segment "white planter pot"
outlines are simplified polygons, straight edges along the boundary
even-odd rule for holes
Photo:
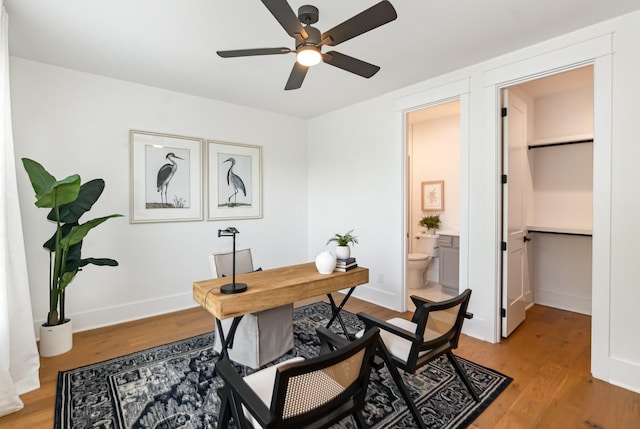
[[[52,326],[40,326],[40,355],[43,357],[49,357],[58,355],[70,351],[73,345],[72,328],[71,319],[64,324]]]
[[[336,251],[335,249],[336,257],[336,258],[341,259],[348,259],[350,256],[350,246],[346,245],[348,246],[336,246]]]
[[[320,274],[332,274],[336,266],[336,257],[331,253],[327,251],[323,251],[316,257],[315,262],[317,269]]]

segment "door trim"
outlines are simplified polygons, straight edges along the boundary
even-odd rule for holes
[[[456,100],[460,102],[460,201],[460,280],[459,290],[466,290],[469,285],[469,223],[470,139],[470,102],[469,98],[470,88],[470,78],[465,78],[398,99],[395,104],[396,120],[403,143],[402,148],[401,184],[403,182],[401,214],[403,220],[402,229],[403,244],[402,249],[407,249],[409,228],[408,221],[408,192],[407,179],[409,171],[407,146],[409,135],[406,116],[410,112]],[[407,252],[403,251],[401,256],[402,272],[400,301],[395,304],[400,311],[406,311],[408,289],[406,281]]]
[[[501,120],[499,98],[501,89],[516,84],[591,64],[594,66],[594,162],[593,213],[592,330],[591,370],[594,377],[608,381],[610,377],[610,280],[611,268],[610,264],[611,244],[611,147],[612,125],[611,111],[612,103],[612,34],[609,33],[599,37],[523,61],[485,72],[485,85],[486,105],[490,123],[488,138],[495,142],[497,167],[502,165],[502,157],[500,151],[500,133],[498,128]],[[500,340],[500,282],[496,281],[494,295],[494,343]],[[499,190],[499,180],[500,170],[496,169],[496,232],[502,226],[501,201]],[[496,280],[500,272],[500,251],[499,240],[495,240]]]

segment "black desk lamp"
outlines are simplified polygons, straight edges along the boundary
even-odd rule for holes
[[[233,236],[233,244],[232,267],[232,283],[222,285],[220,288],[221,292],[227,294],[231,294],[245,292],[247,289],[247,284],[243,283],[236,283],[235,279],[236,273],[236,235],[240,232],[234,227],[228,227],[223,230],[218,229],[218,237],[227,236]]]

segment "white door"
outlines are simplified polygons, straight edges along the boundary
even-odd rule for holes
[[[527,285],[527,264],[526,241],[527,237],[526,214],[525,180],[528,169],[527,156],[527,108],[525,103],[512,92],[505,89],[503,93],[503,107],[507,108],[506,114],[503,118],[503,173],[506,177],[503,187],[502,276],[502,336],[507,337],[525,318],[525,293]]]

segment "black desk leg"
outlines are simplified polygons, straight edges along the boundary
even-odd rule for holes
[[[354,339],[354,336],[348,332],[345,324],[340,314],[341,311],[348,300],[352,293],[356,288],[352,286],[346,295],[341,302],[337,307],[335,301],[330,293],[327,296],[330,302],[332,310],[332,316],[328,323],[327,322],[326,328],[328,329],[337,318],[347,339]]]
[[[227,336],[225,337],[220,319],[216,318],[217,331],[216,335],[219,335],[221,343],[222,348],[220,354],[220,359],[225,359],[229,360],[228,349],[233,347],[233,342],[236,331],[239,324],[243,316],[241,315],[233,319],[230,329]]]

